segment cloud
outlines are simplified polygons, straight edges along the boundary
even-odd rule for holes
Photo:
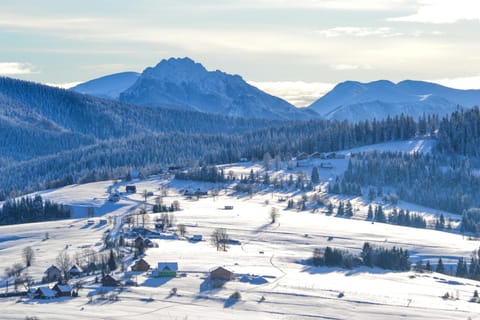
[[[272,95],[280,97],[298,107],[304,107],[309,105],[332,89],[336,85],[331,83],[308,82],[296,81],[270,82],[265,82],[247,81],[252,85]]]
[[[69,82],[67,83],[46,83],[44,84],[52,87],[56,87],[65,89],[69,89],[83,82]]]
[[[402,36],[404,33],[394,32],[388,27],[371,28],[369,27],[336,27],[334,28],[325,29],[317,31],[319,34],[324,36],[328,38],[344,36],[359,37],[373,37],[371,36],[389,37]]]
[[[387,20],[392,21],[416,22],[442,24],[454,23],[462,20],[476,20],[480,21],[480,2],[477,0],[458,0],[454,1],[448,0],[420,0],[418,5],[417,12],[410,15],[400,17],[390,18]]]
[[[433,80],[429,80],[429,81],[443,85],[449,87],[459,89],[480,89],[480,75],[476,76],[466,77],[452,78],[448,78]]]
[[[360,70],[358,69],[367,70],[371,69],[373,68],[369,65],[361,65],[343,64],[334,64],[330,66],[333,69],[338,71],[353,70]]]
[[[24,75],[29,74],[36,73],[35,68],[32,64],[28,63],[12,62],[0,62],[0,75]]]

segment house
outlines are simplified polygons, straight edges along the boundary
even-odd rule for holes
[[[159,277],[176,277],[178,269],[178,263],[176,262],[159,262],[157,267],[156,276]]]
[[[223,267],[218,267],[210,271],[210,279],[213,280],[221,280],[228,281],[233,279],[233,272]]]
[[[57,267],[55,265],[51,265],[50,267],[46,269],[44,273],[45,275],[43,279],[44,282],[49,282],[58,281],[61,277],[61,270]]]
[[[116,287],[120,285],[120,281],[116,279],[109,275],[105,275],[101,280],[102,286],[107,287]]]
[[[233,210],[234,208],[234,206],[230,205],[225,205],[224,208],[224,210]]]
[[[52,299],[56,297],[56,291],[53,290],[48,287],[39,287],[35,292],[35,298],[42,299]]]
[[[68,296],[72,296],[72,288],[67,284],[61,284],[57,283],[52,289],[53,290],[56,292],[56,296],[59,297]]]
[[[137,192],[136,187],[135,185],[127,185],[126,188],[126,192],[129,193],[135,193]]]
[[[299,154],[298,154],[296,158],[298,160],[307,160],[309,156],[307,153],[303,152]]]
[[[143,259],[142,259],[135,261],[134,265],[131,268],[132,271],[146,272],[147,271],[150,269],[150,265]]]
[[[315,152],[311,154],[310,157],[314,159],[323,159],[321,158],[325,156],[321,153],[319,152]]]
[[[71,277],[76,277],[80,276],[83,272],[83,271],[79,266],[75,265],[70,268],[69,273]]]
[[[334,168],[331,162],[322,162],[320,166],[320,168],[327,169],[332,169]]]

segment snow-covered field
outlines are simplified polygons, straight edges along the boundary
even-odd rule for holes
[[[321,212],[285,210],[286,203],[277,201],[279,194],[267,192],[250,196],[236,194],[230,189],[222,189],[216,198],[187,199],[179,193],[179,189],[211,189],[214,185],[188,181],[175,181],[168,183],[164,178],[155,177],[135,182],[138,194],[123,194],[118,203],[108,203],[108,192],[124,191],[124,183],[116,184],[112,181],[67,187],[41,193],[43,197],[79,207],[95,207],[96,213],[95,224],[90,225],[80,209],[72,220],[0,227],[0,271],[22,260],[22,249],[30,245],[35,251],[35,261],[28,271],[38,282],[47,267],[54,263],[59,252],[66,249],[72,256],[86,249],[102,250],[104,232],[115,227],[121,217],[142,204],[142,190],[152,191],[156,197],[167,186],[166,204],[178,199],[182,210],[174,213],[177,223],[185,224],[188,236],[201,233],[204,241],[194,242],[166,235],[153,240],[159,247],[146,250],[145,260],[155,267],[158,262],[179,262],[179,272],[176,278],[154,278],[147,274],[116,271],[115,276],[124,279],[135,279],[140,286],[118,289],[118,301],[101,300],[98,287],[93,276],[86,277],[79,297],[42,300],[27,298],[0,298],[1,319],[23,319],[27,316],[36,316],[40,319],[124,319],[136,317],[140,319],[397,319],[405,318],[438,319],[476,319],[480,313],[480,304],[468,302],[479,282],[433,273],[394,272],[364,267],[351,270],[312,267],[303,262],[311,256],[314,248],[329,246],[359,252],[365,241],[387,247],[403,247],[409,250],[412,262],[429,259],[434,265],[439,257],[443,257],[448,269],[459,256],[467,257],[480,246],[480,242],[464,239],[460,234],[366,222],[361,216],[348,219],[327,216]],[[216,289],[208,287],[208,271],[217,266],[223,266],[235,272],[235,279]],[[220,227],[225,228],[232,239],[238,241],[225,252],[216,250],[208,241],[213,230]],[[256,171],[261,167],[252,163],[225,167],[237,174],[248,174],[253,167]],[[332,170],[340,170],[347,160],[343,159],[332,169],[321,169],[321,175],[324,181],[329,179]],[[272,207],[278,208],[280,214],[276,223],[270,223],[269,213]],[[352,199],[359,212],[367,212],[362,199]],[[239,301],[228,299],[235,290],[242,294]],[[445,300],[441,298],[447,291],[459,300]],[[5,291],[5,275],[0,277],[0,292]],[[148,227],[152,227],[155,215],[150,215]],[[177,295],[170,295],[172,288],[177,288]],[[154,197],[149,197],[149,204],[154,204]],[[233,206],[233,210],[224,210],[225,206]],[[105,218],[108,222],[103,224],[99,221]],[[48,231],[49,239],[44,239]]]

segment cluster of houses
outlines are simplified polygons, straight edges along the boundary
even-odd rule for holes
[[[40,287],[33,291],[33,295],[35,298],[42,299],[51,299],[61,297],[68,297],[73,295],[73,291],[70,285],[66,284],[57,283],[51,288],[47,286]]]

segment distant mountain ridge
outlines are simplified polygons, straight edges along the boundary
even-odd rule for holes
[[[319,117],[315,112],[303,109],[298,109],[286,101],[266,93],[244,81],[239,75],[232,75],[218,70],[214,71],[209,71],[202,65],[188,58],[171,58],[162,61],[155,66],[146,68],[129,87],[125,88],[126,81],[120,82],[118,74],[99,78],[77,86],[71,90],[103,97],[109,97],[123,102],[152,107],[190,110],[221,115],[248,118],[260,118],[276,120],[304,120]],[[118,93],[117,97],[109,93],[106,89]],[[114,86],[117,79],[118,87]],[[133,80],[133,76],[127,79]]]
[[[404,114],[417,118],[425,114],[432,114],[445,115],[451,113],[459,106],[467,108],[480,105],[480,90],[462,90],[450,88],[433,83],[423,81],[405,80],[396,84],[385,79],[368,83],[362,83],[354,81],[347,81],[341,83],[307,108],[320,114],[323,118],[339,120],[358,121],[376,118],[383,119],[389,116]]]
[[[135,72],[123,72],[105,76],[95,79],[79,84],[72,88],[72,90],[80,93],[87,94],[103,98],[118,99],[120,94],[134,84],[140,75],[139,73]]]

